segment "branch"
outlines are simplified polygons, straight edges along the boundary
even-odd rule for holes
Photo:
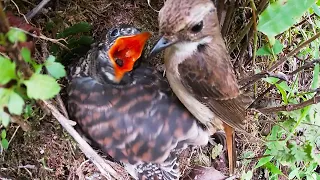
[[[93,150],[92,148],[78,133],[68,122],[69,120],[64,117],[57,109],[57,108],[47,101],[43,101],[44,103],[47,107],[51,111],[53,116],[55,117],[64,128],[74,139],[77,143],[78,143],[79,147],[86,156],[89,159],[95,164],[102,174],[103,175],[109,177],[110,180],[110,175],[115,179],[124,179],[123,176],[116,171],[109,165],[110,161],[104,159]]]
[[[260,73],[258,73],[252,76],[241,80],[241,82],[245,82],[249,81],[246,79],[254,79],[254,81],[250,83],[254,83],[260,79],[259,77],[264,74],[267,73],[271,72],[278,68],[278,66],[282,65],[285,61],[287,61],[289,57],[293,56],[299,52],[300,52],[300,50],[316,39],[320,37],[320,32],[319,32],[311,38],[307,40],[301,44],[296,48],[285,56],[281,58],[270,68],[266,71],[264,71]]]
[[[300,109],[313,104],[317,104],[320,100],[320,96],[316,96],[313,98],[298,104],[291,104],[280,106],[275,107],[271,107],[256,109],[262,113],[266,114],[271,113],[282,111],[292,111]]]
[[[27,20],[31,20],[43,7],[51,0],[42,0],[38,5],[29,12],[26,14],[26,16]]]
[[[317,60],[314,60],[305,64],[297,69],[289,73],[288,72],[288,76],[292,77],[294,75],[300,72],[305,69],[309,68],[314,67],[314,66],[316,63],[320,63],[320,59],[315,59]],[[259,95],[249,107],[249,108],[253,108],[253,106],[254,106],[256,102],[260,101],[264,96],[266,94],[275,87],[275,85],[271,85],[269,88]],[[275,83],[278,84],[282,82],[284,80],[280,80]],[[243,89],[248,86],[247,85],[243,87],[240,88]],[[249,78],[253,78],[251,77],[253,76],[249,77]]]
[[[270,77],[274,77],[279,79],[283,81],[288,81],[288,77],[285,74],[281,73],[264,72],[262,73],[258,73],[258,74],[245,79],[240,81],[239,84],[243,84],[247,81],[248,81],[246,85],[240,88],[243,89],[244,89],[255,82],[256,81],[260,79]]]

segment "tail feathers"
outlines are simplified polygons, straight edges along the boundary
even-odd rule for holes
[[[235,138],[235,134],[234,128],[233,128],[226,124],[224,124],[224,129],[226,134],[226,138],[227,142],[226,141],[228,157],[229,167],[229,171],[230,175],[233,175],[234,173],[235,168],[236,164],[236,153]]]

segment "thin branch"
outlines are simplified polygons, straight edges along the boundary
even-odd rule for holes
[[[286,61],[287,61],[289,57],[293,56],[299,52],[300,52],[301,49],[305,47],[309,44],[316,39],[320,37],[320,32],[318,32],[318,33],[309,39],[300,44],[299,46],[285,56],[281,58],[271,67],[266,71],[264,71],[260,73],[258,73],[250,77],[244,79],[240,81],[242,82],[243,81],[247,82],[247,80],[245,79],[254,79],[254,81],[250,83],[253,83],[259,80],[261,78],[257,78],[254,76],[260,77],[262,73],[263,74],[274,71],[275,70]]]
[[[231,0],[231,4],[228,8],[227,12],[223,25],[221,32],[223,37],[225,37],[225,36],[227,33],[229,29],[231,22],[232,17],[233,19],[235,8],[235,0]]]
[[[296,74],[301,71],[309,68],[314,67],[315,64],[320,62],[320,59],[316,59],[310,62],[308,62],[302,66],[288,74],[290,76],[294,76],[292,75]]]
[[[240,88],[242,89],[240,90],[245,89],[252,84],[258,80],[264,78],[270,77],[274,77],[279,79],[283,81],[288,81],[288,77],[284,74],[283,73],[279,73],[263,72],[265,73],[260,73],[256,76],[252,76],[246,79],[240,81],[239,84],[244,84],[245,82],[248,83],[244,86]],[[247,81],[249,82],[246,82]]]
[[[240,34],[236,40],[236,42],[231,45],[229,49],[230,54],[232,51],[233,53],[233,51],[240,43],[247,33],[248,33],[252,26],[254,22],[254,20],[252,17],[250,21],[246,26],[240,33]],[[259,15],[265,8],[269,1],[270,0],[262,0],[259,5],[257,9],[258,9],[257,15]]]
[[[300,109],[313,104],[317,104],[320,100],[320,96],[315,96],[313,98],[298,104],[292,104],[280,106],[275,107],[271,107],[256,109],[259,111],[265,114],[277,112],[284,111],[292,111]]]
[[[109,161],[104,159],[93,150],[92,148],[78,133],[68,122],[68,118],[67,120],[50,102],[46,101],[44,101],[45,104],[52,113],[52,114],[59,122],[64,128],[75,140],[78,144],[83,153],[95,164],[103,175],[108,177],[110,180],[110,175],[115,179],[124,179],[123,176],[116,171],[109,165]]]
[[[51,0],[42,0],[38,5],[29,12],[26,14],[26,16],[27,20],[31,20],[35,15],[39,13],[39,11]]]
[[[288,72],[288,76],[292,77],[294,75],[300,72],[305,69],[313,67],[316,63],[320,63],[320,59],[316,59],[312,61],[307,63],[295,70],[289,73]],[[260,101],[264,96],[265,95],[274,88],[275,88],[275,85],[271,85],[269,88],[259,95],[249,107],[249,108],[253,108],[253,106],[254,106],[256,102]],[[282,82],[284,80],[280,80],[275,83],[278,84]],[[253,76],[249,77],[249,78],[253,78],[251,77]],[[245,89],[243,88],[245,87],[241,88],[241,89]],[[246,86],[247,88],[247,85]]]

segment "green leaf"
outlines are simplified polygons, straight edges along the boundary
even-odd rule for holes
[[[8,149],[9,145],[9,143],[7,139],[2,139],[1,142],[2,146],[4,149]]]
[[[282,174],[282,173],[278,167],[277,167],[272,163],[271,162],[267,162],[264,166],[273,174],[275,175],[278,174]]]
[[[300,162],[306,159],[307,158],[307,154],[304,152],[302,147],[295,144],[294,143],[292,148],[290,148],[291,150],[291,154],[294,155],[295,159],[295,160]]]
[[[6,130],[2,130],[1,133],[1,138],[4,139],[6,138]]]
[[[15,28],[11,28],[7,34],[8,38],[8,40],[12,43],[20,42],[24,42],[28,39],[27,38],[25,34],[21,29]]]
[[[48,71],[54,78],[58,79],[65,76],[66,74],[66,72],[63,65],[61,63],[55,62],[54,63],[55,59],[54,56],[52,56],[50,55],[45,63],[45,66]]]
[[[272,54],[276,55],[282,52],[283,48],[283,46],[279,40],[276,40],[274,45],[273,45],[271,49],[270,46],[268,44],[263,46],[257,50],[256,55],[259,56],[263,56],[274,55]]]
[[[10,95],[8,105],[9,112],[13,114],[20,115],[23,111],[24,101],[22,97],[13,91],[12,92]]]
[[[272,160],[274,156],[269,156],[261,158],[255,167],[256,168],[258,168],[264,165]]]
[[[79,38],[75,38],[77,37],[72,38],[69,40],[68,41],[67,47],[71,49],[75,48],[75,47],[83,45],[86,46],[90,46],[94,41],[94,39],[90,36],[82,36]]]
[[[299,176],[299,172],[300,170],[301,169],[298,168],[294,169],[294,170],[290,172],[289,177],[289,179],[294,179],[292,178],[298,177],[300,180]]]
[[[37,74],[33,74],[31,78],[28,80],[24,81],[24,83],[27,87],[27,94],[30,98],[46,100],[47,99],[53,98],[56,94],[58,94],[60,90],[60,86],[59,85],[54,78],[51,77],[47,75]]]
[[[0,121],[2,122],[3,126],[7,127],[8,126],[10,122],[10,118],[8,114],[2,111],[0,111]]]
[[[16,72],[15,74],[16,67],[15,63],[10,61],[9,59],[5,58],[4,57],[0,55],[0,68],[1,66],[0,75],[0,84],[5,84],[9,82],[11,80],[16,78]]]
[[[32,113],[32,106],[29,104],[28,103],[25,107],[25,108],[24,112],[27,117],[31,117]]]
[[[258,30],[268,36],[275,36],[283,32],[289,28],[297,22],[302,16],[311,6],[313,4],[317,1],[315,0],[279,0],[271,4],[263,11],[259,17]]]
[[[313,89],[317,89],[318,87],[319,74],[320,68],[318,63],[317,63],[314,68],[313,73],[313,79],[311,87]]]
[[[32,62],[32,65],[34,69],[36,74],[39,74],[41,72],[43,65],[41,64],[35,63],[37,62]]]
[[[320,16],[320,10],[318,6],[316,5],[318,4],[313,4],[312,6],[313,10],[317,16]],[[319,0],[318,2],[320,2]]]
[[[24,47],[21,49],[21,55],[25,61],[26,62],[31,63],[31,54],[30,50]]]
[[[253,176],[253,171],[249,171],[244,173],[243,173],[241,177],[241,180],[251,180]]]
[[[85,22],[81,22],[79,23],[78,23],[64,30],[63,32],[59,33],[57,37],[59,38],[63,38],[67,37],[71,35],[74,35],[79,33],[88,32],[91,30],[91,25],[89,23]]]
[[[217,145],[213,147],[215,148],[212,149],[211,156],[212,159],[216,159],[216,156],[217,158],[222,151],[223,150],[223,146],[220,144]]]

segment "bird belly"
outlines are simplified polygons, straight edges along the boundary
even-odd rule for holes
[[[216,118],[213,112],[204,104],[199,101],[194,97],[188,91],[181,82],[181,80],[173,73],[169,70],[167,73],[166,71],[167,78],[171,87],[173,91],[179,99],[190,112],[196,118],[203,124],[207,126],[210,131],[216,131],[216,128],[220,129],[223,128],[222,123],[221,121],[215,121],[219,118]],[[214,125],[215,127],[211,126]]]

